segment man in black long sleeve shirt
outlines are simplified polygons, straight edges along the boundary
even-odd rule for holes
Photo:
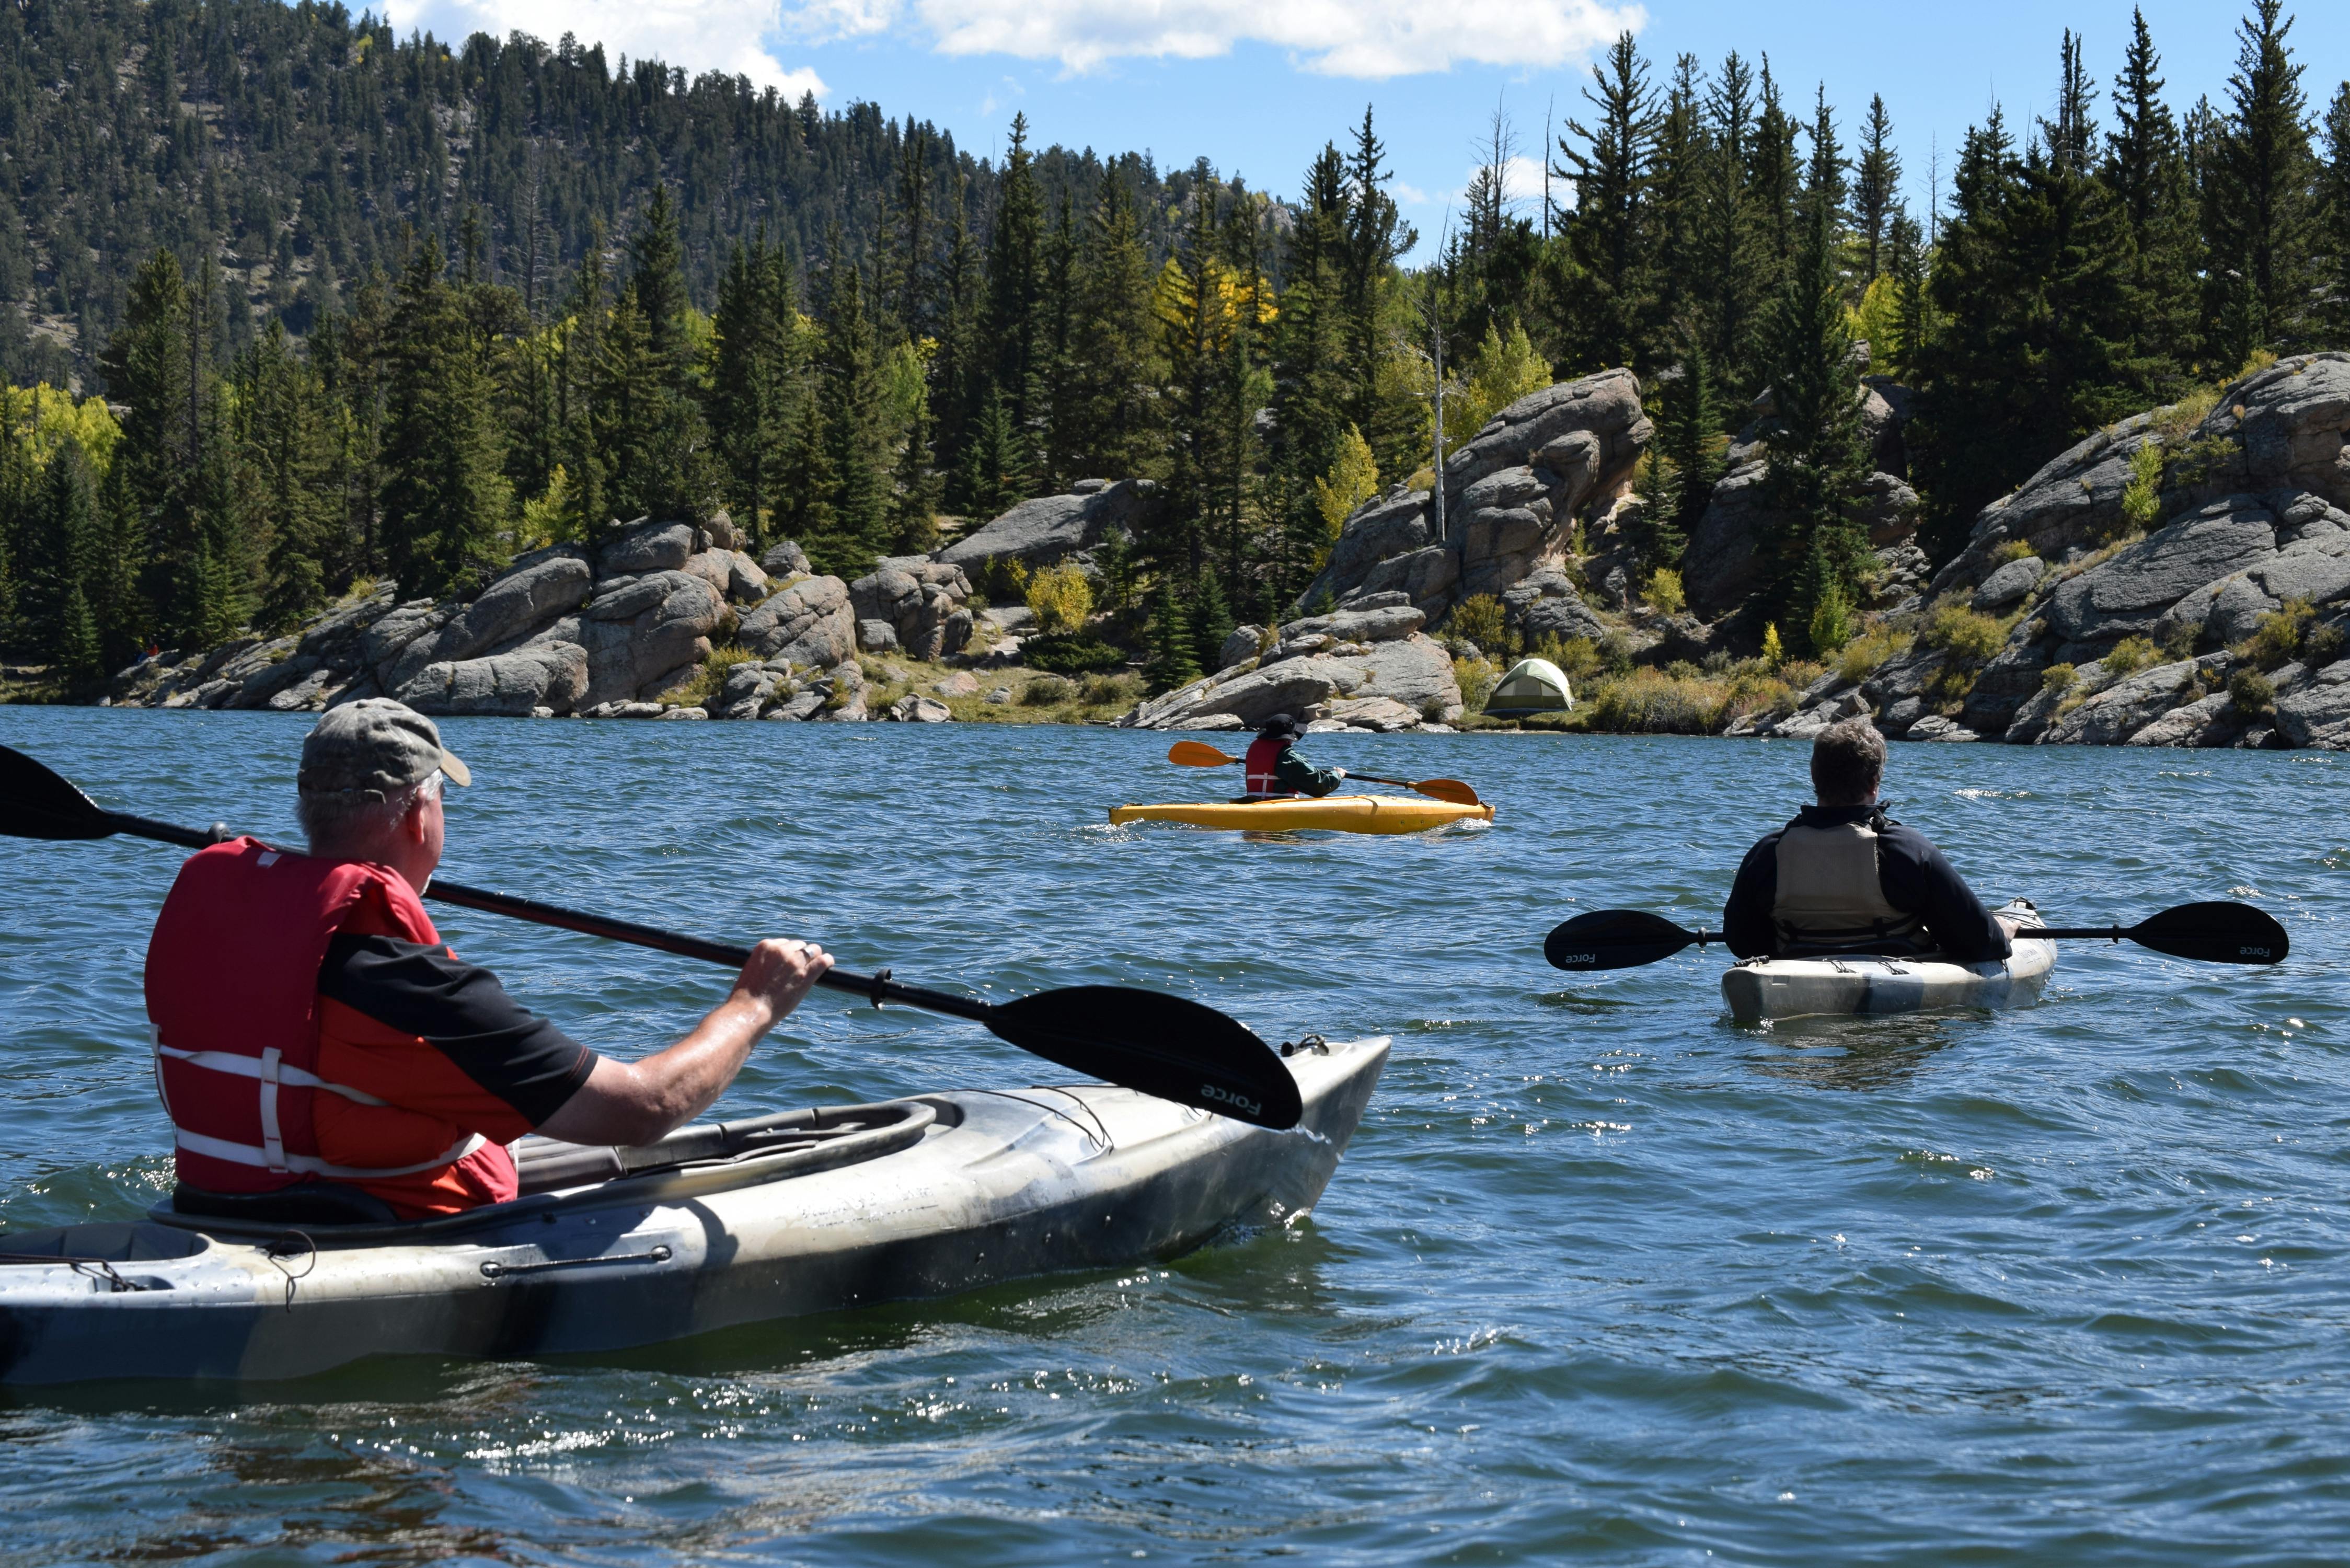
[[[1820,805],[1804,806],[1795,820],[1758,842],[1742,862],[1722,917],[1725,943],[1741,958],[1827,952],[1939,953],[1956,963],[2004,960],[2011,952],[2010,931],[1982,904],[1939,850],[1918,832],[1887,820],[1877,800],[1886,754],[1884,741],[1866,718],[1833,725],[1816,739],[1811,766]]]

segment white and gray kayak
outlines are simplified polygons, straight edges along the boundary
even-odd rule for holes
[[[2039,998],[2056,958],[2054,940],[2029,939],[2029,929],[2046,924],[2028,901],[2018,898],[1994,912],[2015,934],[2012,955],[2004,961],[1963,965],[1933,958],[1861,956],[1745,960],[1721,975],[1721,992],[1736,1021],[1744,1023],[1819,1015],[1885,1015],[1974,1008],[2002,1008],[2029,1005]]]
[[[619,1350],[729,1327],[898,1300],[944,1296],[1020,1277],[1173,1257],[1234,1225],[1288,1222],[1315,1204],[1359,1121],[1388,1054],[1387,1037],[1329,1044],[1311,1038],[1288,1059],[1305,1106],[1298,1128],[1276,1133],[1124,1089],[1099,1085],[947,1092],[870,1106],[806,1111],[686,1129],[643,1149],[586,1148],[528,1138],[515,1147],[525,1193],[514,1201],[431,1221],[323,1225],[188,1215],[161,1205],[145,1220],[0,1234],[0,1381],[29,1385],[125,1378],[289,1379],[381,1354],[511,1358]]]

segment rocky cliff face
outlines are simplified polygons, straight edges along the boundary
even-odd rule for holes
[[[1225,647],[1232,662],[1214,674],[1141,703],[1118,721],[1120,727],[1170,730],[1238,730],[1255,727],[1275,712],[1288,712],[1321,730],[1396,731],[1441,728],[1462,716],[1462,697],[1449,653],[1419,631],[1426,615],[1401,591],[1356,596],[1341,612],[1287,622],[1263,651],[1259,628],[1241,628]]]
[[[2199,418],[2192,405],[2137,416],[2084,440],[1978,515],[1964,550],[1936,574],[1928,593],[1941,619],[1921,625],[1921,644],[1952,625],[1950,606],[1990,619],[1991,648],[1918,647],[1856,682],[1827,677],[1775,732],[1804,734],[1838,710],[1869,711],[1893,737],[2046,743],[2350,747],[2350,669],[2339,661],[2350,613],[2350,354],[2330,353],[2282,360],[2228,386]]]
[[[1432,494],[1399,489],[1369,503],[1347,519],[1322,572],[1300,598],[1300,608],[1327,601],[1344,611],[1374,597],[1399,595],[1431,622],[1440,621],[1459,601],[1476,595],[1503,596],[1543,565],[1564,559],[1575,515],[1620,493],[1654,431],[1641,407],[1638,378],[1628,370],[1615,370],[1544,389],[1508,406],[1446,462],[1446,537],[1437,539]]]
[[[524,555],[470,601],[399,600],[389,585],[276,639],[244,639],[204,654],[151,658],[117,676],[109,700],[121,705],[315,711],[367,696],[390,695],[431,714],[763,717],[862,716],[855,663],[860,616],[910,647],[950,652],[970,633],[969,587],[960,571],[921,559],[892,563],[854,584],[810,574],[805,555],[787,542],[754,562],[723,514],[707,525],[644,523],[614,537],[596,554],[564,545]],[[732,669],[721,695],[693,708],[654,701],[694,678],[721,639],[735,640],[752,659]]]

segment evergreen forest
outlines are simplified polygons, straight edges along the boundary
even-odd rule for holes
[[[1156,503],[1132,548],[1107,552],[1101,603],[1168,683],[1211,659],[1234,620],[1278,618],[1312,579],[1348,511],[1396,483],[1429,483],[1440,385],[1447,451],[1524,391],[1614,366],[1636,370],[1659,434],[1641,475],[1647,564],[1672,567],[1738,430],[1767,443],[1790,624],[1823,598],[1856,599],[1868,550],[1854,518],[1870,470],[1856,409],[1864,369],[1911,389],[1910,462],[1935,558],[1956,552],[1976,511],[2096,427],[2226,379],[2256,358],[2350,345],[2350,83],[2296,57],[2282,0],[2251,0],[2223,96],[2176,104],[2144,18],[2125,39],[2046,39],[2054,119],[1984,118],[1912,212],[1886,102],[1839,105],[1741,55],[1652,61],[1627,34],[1597,61],[1549,146],[1545,195],[1516,202],[1503,184],[1521,138],[1497,115],[1458,225],[1426,247],[1399,213],[1375,117],[1341,129],[1278,199],[1224,171],[1036,145],[1015,116],[999,157],[975,158],[932,125],[860,102],[835,111],[578,42],[414,36],[311,0],[26,0],[0,8],[0,650],[88,686],[145,651],[286,630],[360,582],[396,579],[405,596],[466,593],[519,552],[650,518],[730,516],[759,545],[795,539],[819,569],[851,576],[1085,477],[1154,479]]]

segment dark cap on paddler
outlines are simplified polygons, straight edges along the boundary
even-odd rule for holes
[[[426,779],[438,771],[461,786],[470,784],[470,772],[463,762],[442,746],[434,723],[397,700],[376,698],[359,701],[327,711],[305,741],[296,786],[305,794],[356,794],[379,801]]]
[[[1274,739],[1295,739],[1300,732],[1297,722],[1292,715],[1285,713],[1276,713],[1268,717],[1259,727],[1259,733],[1265,737]]]

